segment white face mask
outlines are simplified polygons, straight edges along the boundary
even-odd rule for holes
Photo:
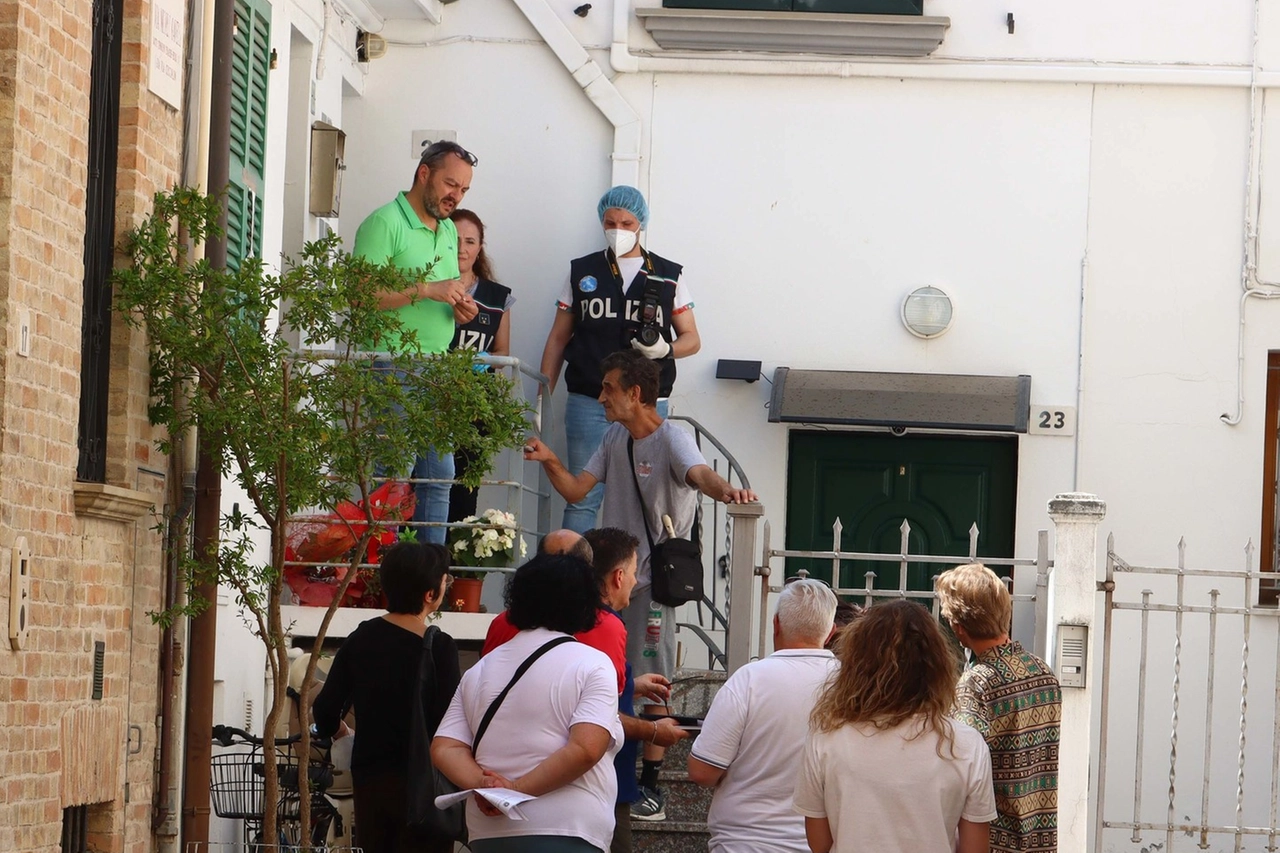
[[[612,229],[604,231],[607,243],[618,257],[625,255],[635,247],[638,237],[638,233],[624,229]]]

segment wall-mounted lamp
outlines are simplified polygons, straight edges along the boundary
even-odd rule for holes
[[[901,306],[901,318],[904,325],[910,333],[924,339],[931,339],[942,335],[951,327],[953,319],[953,304],[951,298],[945,291],[933,286],[924,286],[916,289],[906,296]]]
[[[363,63],[380,58],[387,53],[387,43],[385,38],[380,35],[362,30],[357,30],[356,49],[357,61]]]
[[[757,381],[761,374],[761,361],[754,361],[722,359],[717,361],[716,378],[740,380],[750,383]]]

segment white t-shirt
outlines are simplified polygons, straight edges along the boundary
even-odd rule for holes
[[[931,731],[920,734],[920,721],[911,720],[895,728],[880,730],[869,724],[847,724],[833,732],[809,732],[794,792],[795,810],[806,817],[828,818],[834,840],[833,853],[876,850],[885,853],[953,853],[960,818],[980,824],[997,818],[989,751],[981,735],[973,728],[954,721],[954,757],[938,756],[939,737]]]
[[[694,758],[726,771],[714,793],[707,822],[711,833],[709,853],[809,853],[803,819],[793,811],[791,801],[808,726],[808,718],[818,694],[839,665],[830,651],[819,649],[784,649],[738,670],[717,693],[691,751]]]
[[[467,823],[471,839],[534,835],[561,835],[581,838],[606,850],[613,834],[617,784],[612,758],[624,740],[618,713],[617,676],[612,662],[601,652],[576,641],[552,649],[530,667],[508,694],[481,741],[476,758],[480,765],[511,780],[522,776],[568,742],[570,726],[588,722],[608,730],[613,738],[605,756],[582,776],[567,785],[519,806],[527,820],[519,821],[482,815],[471,797],[467,802]],[[517,668],[537,648],[562,634],[542,629],[523,631],[481,659],[465,673],[436,734],[469,743],[490,703],[508,683]]]

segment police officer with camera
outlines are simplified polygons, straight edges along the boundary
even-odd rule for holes
[[[575,475],[582,471],[599,445],[608,426],[601,403],[601,361],[611,353],[630,346],[660,365],[659,412],[665,419],[668,399],[676,376],[675,360],[697,353],[701,344],[694,317],[692,296],[680,278],[682,267],[641,247],[638,234],[648,226],[648,205],[638,188],[620,185],[609,189],[600,200],[597,209],[607,246],[602,250],[571,261],[569,278],[557,302],[557,313],[544,348],[540,371],[550,378],[553,390],[564,365],[568,394],[565,419],[568,469]],[[594,527],[604,492],[599,484],[581,500],[566,507],[562,526],[582,533]]]

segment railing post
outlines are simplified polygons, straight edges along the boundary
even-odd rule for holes
[[[1058,851],[1062,853],[1087,853],[1097,804],[1091,801],[1090,771],[1097,769],[1097,763],[1090,760],[1094,754],[1094,735],[1092,722],[1093,684],[1105,674],[1094,671],[1095,663],[1100,662],[1100,626],[1096,618],[1098,569],[1097,556],[1098,528],[1106,514],[1106,503],[1093,494],[1067,493],[1055,496],[1048,504],[1049,515],[1055,524],[1055,555],[1050,587],[1049,638],[1050,665],[1057,669],[1056,636],[1059,623],[1089,626],[1089,647],[1086,660],[1086,687],[1063,688],[1058,777]]]
[[[743,504],[727,504],[727,514],[732,520],[732,536],[730,558],[730,591],[726,645],[727,670],[730,675],[751,661],[752,621],[754,606],[756,533],[759,520],[764,514],[763,504],[756,502]]]

